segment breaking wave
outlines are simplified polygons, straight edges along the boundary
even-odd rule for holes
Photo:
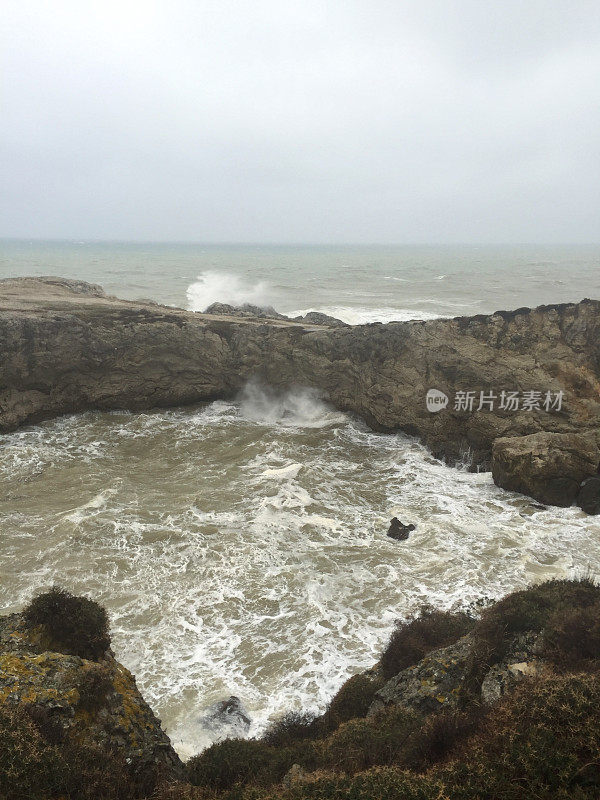
[[[247,303],[262,307],[271,305],[273,301],[273,291],[266,281],[252,282],[245,280],[238,275],[213,271],[205,271],[198,276],[197,281],[191,284],[186,290],[186,294],[189,310],[199,312],[203,311],[214,302],[218,302],[237,306]]]

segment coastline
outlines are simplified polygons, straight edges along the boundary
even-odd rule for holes
[[[4,347],[0,379],[0,430],[4,432],[54,416],[94,409],[126,409],[135,411],[233,397],[251,378],[280,389],[299,385],[315,388],[337,409],[359,415],[376,432],[401,431],[419,437],[435,456],[452,463],[468,463],[471,469],[491,469],[498,485],[525,493],[543,502],[571,505],[583,481],[596,475],[600,458],[600,301],[592,300],[470,317],[341,327],[280,319],[201,314],[145,302],[126,301],[107,296],[99,286],[58,278],[19,278],[0,281],[0,330]],[[425,407],[426,394],[432,387],[450,397],[467,390],[475,395],[513,389],[564,396],[562,408],[456,410],[449,406],[434,414]]]

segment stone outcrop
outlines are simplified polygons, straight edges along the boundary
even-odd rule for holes
[[[233,396],[252,377],[277,387],[315,386],[336,408],[358,414],[378,431],[402,431],[420,437],[436,456],[490,469],[494,440],[548,433],[600,437],[600,302],[592,300],[467,318],[348,326],[223,313],[199,314],[143,302],[130,302],[106,296],[99,287],[58,278],[25,278],[0,281],[0,432],[61,414],[92,409],[141,409],[182,404]],[[546,410],[540,403],[530,408],[499,408],[501,391],[563,393],[562,409]],[[449,396],[447,407],[434,414],[426,409],[426,392],[433,387]],[[462,392],[472,392],[473,404],[455,402]],[[493,410],[480,394],[497,396]]]
[[[431,714],[443,708],[458,706],[469,675],[475,642],[472,635],[468,634],[451,645],[431,652],[416,664],[403,670],[389,680],[376,694],[368,713],[371,717],[387,706],[400,705],[424,714]],[[542,670],[544,662],[539,658],[540,633],[527,632],[514,636],[501,660],[491,665],[484,677],[480,687],[480,700],[485,704],[492,704],[513,688],[521,679],[537,674]]]
[[[600,475],[595,475],[584,480],[581,485],[576,501],[580,508],[586,513],[595,515],[600,514]]]
[[[60,740],[66,739],[76,745],[99,747],[107,753],[118,753],[135,773],[154,771],[166,778],[180,778],[184,773],[183,766],[158,720],[139,692],[134,677],[109,652],[96,662],[47,649],[48,645],[40,628],[28,628],[20,613],[0,618],[0,705],[21,707],[53,729],[53,738]]]
[[[527,494],[543,503],[569,507],[578,496],[583,481],[598,472],[600,461],[600,451],[594,431],[583,434],[565,434],[544,432],[518,437],[502,437],[494,441],[492,453],[492,472],[495,483],[504,488]]]
[[[404,524],[395,516],[391,521],[387,532],[387,536],[398,541],[404,541],[408,539],[410,534],[415,528],[415,524]]]
[[[374,701],[369,710],[369,715],[375,714],[384,707],[391,705],[401,705],[424,714],[435,712],[444,706],[455,706],[458,702],[459,694],[467,669],[472,649],[472,637],[468,634],[452,645],[431,652],[416,664],[403,670],[393,677],[376,693]]]

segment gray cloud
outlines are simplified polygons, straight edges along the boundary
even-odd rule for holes
[[[7,0],[2,25],[2,88],[0,236],[239,241],[359,241],[363,242],[516,241],[597,241],[600,218],[600,3],[547,0],[490,4],[479,0],[371,1],[256,1],[86,2]]]

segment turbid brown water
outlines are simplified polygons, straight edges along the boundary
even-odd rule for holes
[[[397,616],[408,616],[426,602],[452,608],[544,578],[600,570],[600,524],[575,509],[538,509],[529,499],[497,489],[489,476],[449,468],[432,458],[416,441],[404,436],[374,434],[359,422],[324,405],[314,394],[301,390],[280,395],[252,386],[236,401],[154,413],[90,413],[51,421],[5,436],[0,454],[2,537],[0,543],[0,601],[4,612],[19,608],[36,588],[57,582],[100,599],[110,610],[115,653],[133,672],[183,755],[199,750],[221,732],[204,728],[201,718],[208,705],[231,694],[238,694],[253,720],[252,733],[259,731],[268,719],[292,708],[322,708],[346,676],[374,662]],[[392,515],[417,526],[407,542],[395,542],[385,535]]]

